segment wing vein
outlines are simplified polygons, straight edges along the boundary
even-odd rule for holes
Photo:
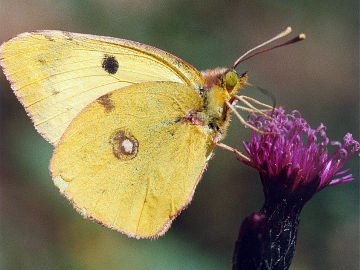
[[[137,234],[138,232],[138,231],[141,219],[145,205],[147,201],[148,193],[150,185],[150,178],[151,177],[147,176],[147,181],[146,192],[144,198],[142,207],[140,213],[138,220],[136,231]]]

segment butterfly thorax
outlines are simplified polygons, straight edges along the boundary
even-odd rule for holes
[[[240,88],[242,88],[245,83],[247,78],[247,74],[246,72],[239,76],[234,71],[227,68],[216,68],[212,70],[207,70],[202,72],[205,82],[202,88],[202,95],[204,102],[203,110],[198,113],[198,117],[210,128],[210,130],[216,133],[220,132],[223,133],[225,132],[230,120],[229,116],[230,112],[225,103],[227,101],[231,102],[232,96],[236,94]]]

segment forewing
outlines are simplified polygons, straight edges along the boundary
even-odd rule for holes
[[[0,48],[1,64],[7,77],[12,84],[12,88],[32,119],[37,130],[48,140],[55,145],[73,118],[90,102],[107,93],[120,88],[137,83],[149,81],[170,81],[182,83],[197,88],[202,82],[202,78],[199,72],[190,65],[170,54],[150,46],[127,40],[58,31],[39,31],[30,33],[24,33],[5,43]]]

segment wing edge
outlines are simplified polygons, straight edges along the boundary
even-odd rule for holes
[[[214,156],[213,151],[208,155],[206,162],[199,175],[187,200],[180,209],[175,212],[175,214],[165,221],[163,225],[155,234],[147,236],[140,235],[135,233],[131,233],[120,229],[114,226],[107,224],[88,213],[76,203],[72,196],[71,196],[61,187],[58,184],[59,181],[54,179],[53,173],[51,169],[52,159],[51,159],[49,168],[53,183],[58,188],[60,193],[70,202],[75,210],[85,219],[92,221],[94,221],[100,225],[126,235],[130,238],[143,239],[156,239],[165,234],[170,228],[173,222],[179,214],[189,206],[193,198],[196,189],[201,180],[203,175],[207,168],[209,160]],[[62,181],[67,182],[62,179]],[[56,148],[54,152],[56,152]]]

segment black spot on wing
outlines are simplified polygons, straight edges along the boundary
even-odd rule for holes
[[[107,72],[110,74],[115,74],[117,71],[119,67],[119,64],[117,60],[114,56],[109,55],[105,55],[102,62],[102,68]]]

